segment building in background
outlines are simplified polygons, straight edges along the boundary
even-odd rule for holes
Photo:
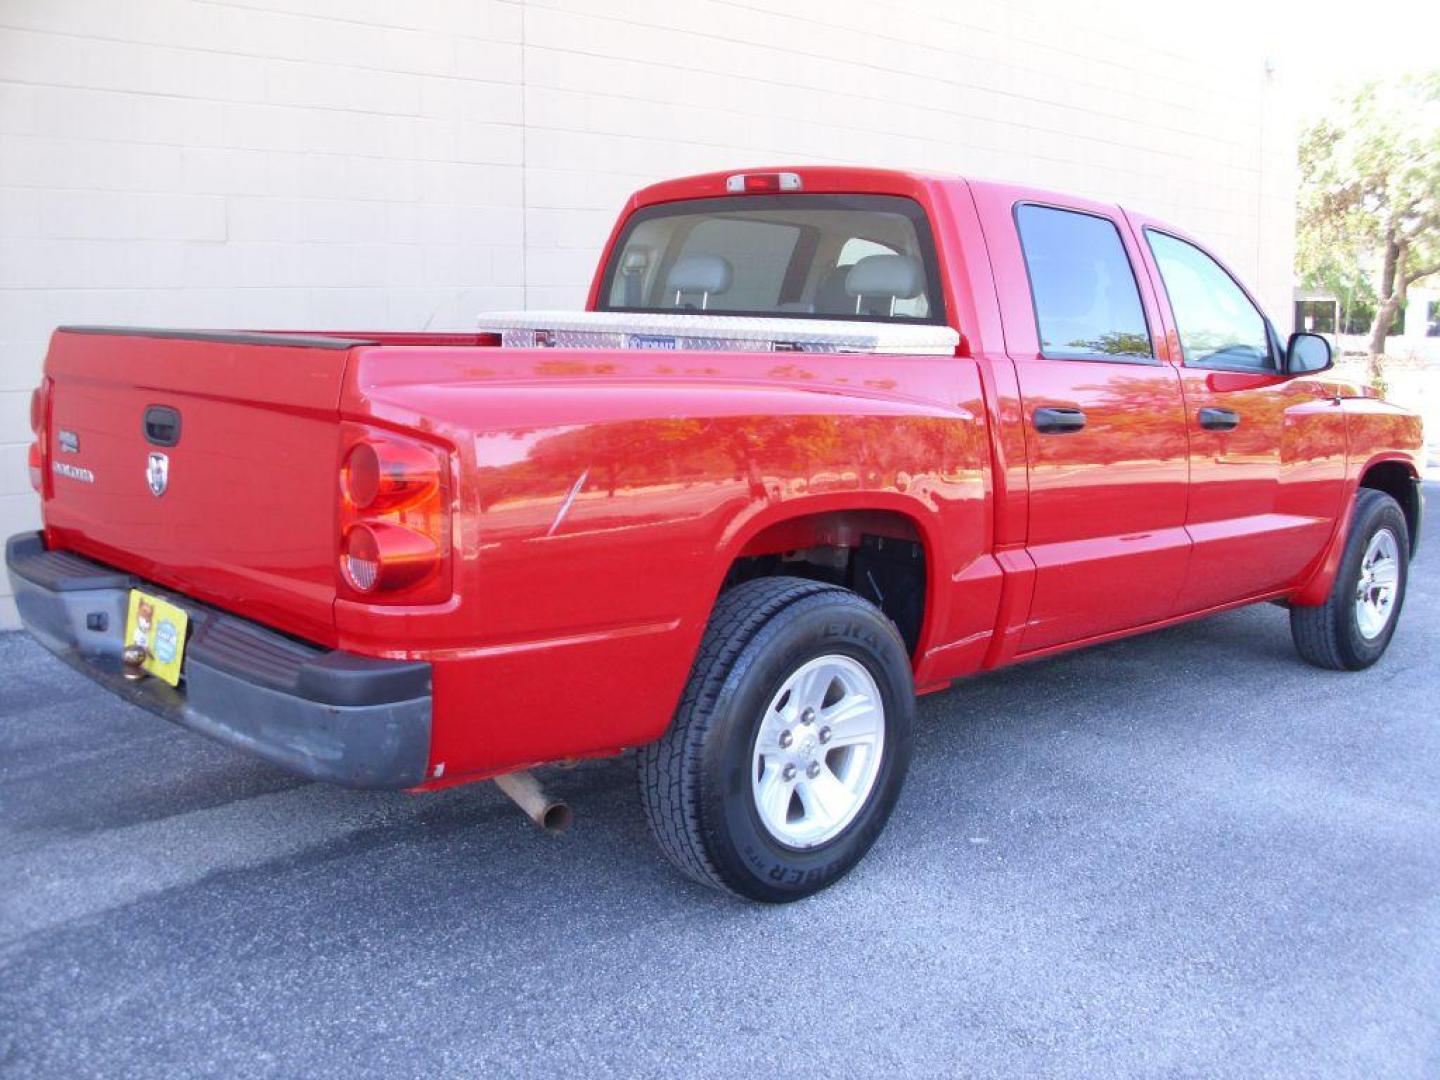
[[[1375,312],[1375,304],[1357,304],[1349,311],[1333,293],[1296,289],[1293,314],[1295,327],[1328,336],[1344,353],[1367,353]],[[1385,349],[1386,355],[1403,360],[1421,361],[1431,366],[1440,365],[1440,288],[1413,286],[1407,292],[1406,304],[1396,315],[1388,334]]]
[[[1404,306],[1395,316],[1386,338],[1382,385],[1386,399],[1421,415],[1427,442],[1421,465],[1428,480],[1440,475],[1440,288],[1411,286]],[[1375,303],[1353,300],[1348,306],[1331,292],[1298,289],[1294,292],[1293,319],[1295,328],[1324,334],[1336,351],[1336,374],[1361,385],[1372,381],[1368,361],[1369,338],[1376,312]]]
[[[1257,290],[1277,320],[1289,323],[1294,201],[1293,136],[1279,73],[1265,59],[1262,36],[1207,7],[1184,25],[1150,5],[955,4],[952,0],[524,0],[10,0],[0,5],[0,535],[37,525],[39,511],[27,479],[28,401],[53,326],[68,323],[241,327],[406,328],[465,326],[481,309],[580,305],[597,252],[626,193],[661,176],[770,163],[863,163],[1004,178],[1126,203],[1201,234]],[[0,594],[0,626],[15,625],[12,601]]]

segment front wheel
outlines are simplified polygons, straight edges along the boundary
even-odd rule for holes
[[[835,882],[862,858],[882,830],[903,785],[911,751],[915,692],[905,648],[893,625],[877,608],[852,593],[828,584],[793,578],[765,578],[743,584],[720,597],[671,728],[661,740],[640,750],[640,794],[651,828],[666,856],[693,879],[751,899],[775,903],[798,900]]]
[[[1301,656],[1312,665],[1335,670],[1360,670],[1374,664],[1384,653],[1396,629],[1408,580],[1409,540],[1407,524],[1399,503],[1383,492],[1363,487],[1357,492],[1350,531],[1330,595],[1324,604],[1309,607],[1291,606],[1292,637]]]

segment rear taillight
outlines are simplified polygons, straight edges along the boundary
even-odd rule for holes
[[[29,478],[33,488],[38,492],[42,492],[44,476],[43,462],[39,443],[33,443],[29,446],[28,463]]]
[[[381,522],[354,525],[347,534],[345,541],[344,569],[353,587],[365,594],[395,592],[413,587],[433,576],[439,564],[440,554],[434,539],[410,528]]]
[[[414,444],[367,440],[356,445],[349,453],[343,466],[342,481],[346,496],[358,510],[381,512],[412,506],[432,497],[440,481],[438,464],[432,451]]]
[[[339,569],[342,589],[370,602],[419,604],[441,602],[450,596],[450,532],[451,526],[449,457],[440,449],[401,436],[345,425],[345,443],[340,469]]]
[[[44,496],[45,490],[49,381],[46,377],[32,393],[30,401],[29,419],[34,441],[29,447],[28,460],[29,478],[33,488]]]
[[[380,578],[380,552],[371,526],[354,525],[345,533],[341,558],[342,572],[348,584],[359,593],[369,594],[375,591]]]

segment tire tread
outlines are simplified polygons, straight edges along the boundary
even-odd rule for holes
[[[706,853],[699,813],[699,785],[705,734],[730,670],[747,646],[781,610],[808,597],[827,592],[853,597],[846,589],[828,583],[793,577],[768,577],[746,582],[721,595],[709,622],[672,724],[662,738],[638,749],[638,775],[642,805],[652,833],[669,860],[695,881],[737,895]]]
[[[1356,493],[1349,534],[1334,585],[1324,604],[1312,606],[1291,606],[1290,619],[1293,643],[1303,660],[1317,667],[1339,671],[1355,670],[1357,666],[1347,655],[1342,638],[1342,626],[1348,625],[1349,612],[1343,606],[1353,602],[1345,574],[1354,547],[1370,534],[1369,523],[1389,504],[1400,514],[1400,507],[1387,493],[1371,488],[1359,488]],[[1401,534],[1400,543],[1403,549],[1408,543],[1408,535]],[[1398,619],[1398,609],[1393,616]]]

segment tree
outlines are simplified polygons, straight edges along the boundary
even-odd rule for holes
[[[1297,271],[1303,285],[1333,289],[1346,307],[1371,301],[1377,305],[1368,346],[1371,380],[1379,383],[1387,333],[1404,304],[1409,287],[1440,270],[1440,69],[1384,83],[1367,83],[1332,115],[1316,122],[1303,133],[1300,146],[1300,191],[1297,242]]]

